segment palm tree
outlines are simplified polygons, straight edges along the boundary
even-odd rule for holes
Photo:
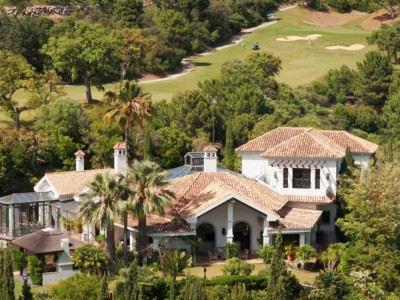
[[[192,265],[195,266],[196,266],[197,261],[196,258],[196,253],[198,246],[200,246],[203,242],[203,241],[200,237],[194,236],[185,236],[184,238],[183,236],[183,241],[190,246],[190,250],[192,258]]]
[[[120,208],[120,203],[125,199],[134,193],[127,185],[124,177],[106,173],[96,175],[93,181],[87,185],[88,191],[81,194],[80,196],[85,199],[80,204],[79,213],[79,217],[83,218],[84,222],[88,224],[94,224],[106,231],[106,249],[109,260],[109,273],[115,261],[114,221],[118,217],[122,215]]]
[[[130,198],[130,206],[132,215],[138,219],[138,239],[137,246],[139,257],[139,262],[142,263],[143,256],[147,243],[147,236],[146,232],[147,222],[147,216],[152,214],[163,215],[165,214],[165,208],[171,205],[170,197],[174,196],[172,192],[164,188],[167,183],[163,180],[167,176],[167,172],[161,170],[160,166],[157,163],[146,160],[140,162],[135,159],[128,173],[127,178],[128,184],[137,192]]]
[[[191,262],[191,258],[187,256],[184,251],[168,251],[165,256],[161,260],[162,272],[172,277],[170,292],[170,298],[171,300],[175,299],[175,284],[177,276],[182,275],[186,267],[188,267]]]
[[[104,117],[105,120],[112,121],[116,121],[119,123],[120,127],[124,129],[125,141],[128,150],[129,148],[129,135],[131,127],[136,124],[141,128],[143,128],[143,122],[152,118],[152,114],[153,110],[150,102],[146,100],[147,96],[143,92],[141,88],[133,81],[130,81],[125,80],[116,85],[116,91],[114,92],[110,91],[105,94],[105,101],[112,106],[111,108]]]

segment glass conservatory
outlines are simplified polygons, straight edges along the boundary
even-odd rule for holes
[[[32,233],[44,228],[52,226],[52,218],[50,208],[50,203],[57,201],[57,200],[52,192],[36,193],[38,192],[33,192],[29,193],[18,193],[5,196],[0,198],[0,235],[4,238],[13,238]]]

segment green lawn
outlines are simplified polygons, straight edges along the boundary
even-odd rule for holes
[[[22,288],[23,282],[19,280],[15,280],[15,295],[17,300],[19,296],[22,295]],[[38,287],[34,287],[30,290],[34,293],[41,292],[47,292],[51,286],[36,286]]]
[[[207,278],[210,278],[223,275],[222,271],[223,265],[210,265],[206,266],[191,267],[186,269],[186,275],[190,275],[194,276],[203,277],[204,275],[204,267],[206,267],[207,271]],[[304,283],[308,284],[313,283],[315,278],[319,274],[316,272],[312,272],[295,269],[292,269],[291,272],[293,274],[297,277],[300,283],[304,284]],[[258,263],[259,264],[254,264],[255,268],[252,274],[255,275],[266,265]]]
[[[328,70],[345,64],[352,68],[356,65],[356,61],[360,61],[368,50],[373,49],[370,45],[359,51],[348,51],[340,50],[330,51],[325,49],[326,46],[339,45],[366,44],[366,38],[371,31],[363,29],[359,26],[364,17],[359,18],[344,25],[328,27],[309,25],[303,22],[307,19],[301,8],[296,8],[277,13],[278,23],[257,30],[245,36],[244,40],[246,47],[242,48],[241,43],[204,56],[191,59],[196,66],[195,70],[183,76],[170,80],[158,82],[140,84],[152,94],[154,100],[169,99],[177,92],[197,88],[197,82],[215,76],[219,72],[221,64],[230,59],[243,59],[251,53],[250,45],[257,41],[261,49],[269,51],[282,59],[282,70],[278,80],[289,84],[294,87],[307,85],[319,78]],[[307,41],[282,42],[276,41],[276,38],[291,35],[305,36],[310,34],[319,34],[323,35],[309,46]]]

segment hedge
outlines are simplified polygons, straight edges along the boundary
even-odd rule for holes
[[[267,286],[267,277],[264,275],[258,275],[254,276],[250,275],[236,275],[234,276],[223,276],[215,277],[211,279],[207,279],[205,284],[206,286],[226,285],[230,287],[240,284],[245,284],[248,291],[264,290]],[[151,299],[163,300],[168,297],[168,295],[170,288],[170,280],[164,279],[158,279],[149,284],[144,284],[143,288],[147,297]],[[176,281],[175,286],[175,290],[179,293],[184,287],[186,283],[186,280],[192,280],[190,279],[184,279]]]

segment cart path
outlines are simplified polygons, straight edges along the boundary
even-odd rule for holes
[[[161,78],[153,79],[145,80],[147,79],[139,79],[138,82],[143,83],[150,83],[164,81],[169,80],[180,77],[194,70],[196,66],[189,61],[196,57],[204,56],[215,52],[235,45],[239,43],[243,40],[246,35],[254,31],[277,23],[277,20],[274,13],[267,16],[270,21],[263,23],[255,27],[250,28],[242,29],[240,34],[233,36],[232,40],[226,44],[195,55],[192,55],[184,58],[181,63],[182,68],[179,72],[172,74],[166,76]],[[297,5],[286,7],[278,10],[279,12],[291,9],[296,7]]]

